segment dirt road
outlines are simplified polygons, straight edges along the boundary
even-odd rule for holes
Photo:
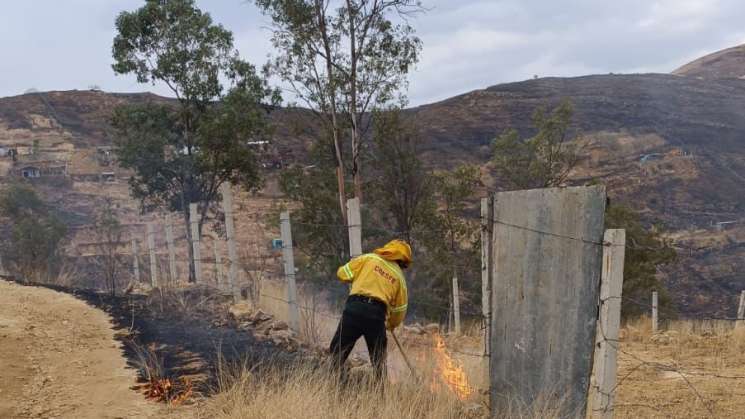
[[[148,418],[162,415],[163,407],[145,400],[142,396],[129,388],[135,384],[135,371],[127,368],[120,346],[113,338],[114,333],[110,319],[106,314],[69,295],[42,288],[28,287],[0,280],[0,418]]]

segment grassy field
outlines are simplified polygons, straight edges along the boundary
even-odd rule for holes
[[[710,417],[727,418],[745,417],[745,328],[734,330],[732,322],[704,321],[680,321],[670,323],[661,333],[652,334],[650,320],[643,318],[626,325],[621,334],[616,411],[616,417],[625,418],[706,418]]]
[[[414,378],[407,372],[393,374],[385,392],[365,380],[365,371],[353,371],[352,376],[358,378],[341,385],[322,368],[299,365],[292,369],[269,368],[260,373],[234,368],[223,371],[219,392],[215,397],[205,402],[199,410],[199,417],[232,418],[347,418],[351,417],[364,418],[392,417],[405,418],[475,418],[487,416],[488,397],[485,391],[486,363],[462,353],[478,353],[480,347],[479,338],[465,337],[456,339],[446,338],[448,354],[452,363],[466,374],[470,391],[467,397],[461,397],[445,376],[434,343],[423,349],[424,339],[406,338],[405,345],[418,367],[418,377]],[[708,322],[682,321],[669,323],[661,333],[652,334],[649,319],[642,318],[626,324],[621,333],[615,418],[734,418],[745,415],[745,329],[735,330],[731,322]],[[555,405],[540,403],[521,413],[516,411],[500,412],[500,418],[557,418]],[[390,362],[401,367],[395,349],[390,349]]]

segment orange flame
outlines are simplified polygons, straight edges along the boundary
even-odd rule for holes
[[[191,398],[193,391],[193,386],[191,382],[188,378],[182,378],[180,388],[176,389],[173,382],[168,378],[152,378],[145,392],[145,396],[149,399],[161,402],[169,402],[173,405],[180,405],[187,401]]]
[[[463,368],[461,364],[449,354],[443,338],[437,332],[433,336],[435,347],[435,352],[437,364],[436,372],[441,376],[442,380],[450,389],[454,393],[462,400],[466,400],[474,391],[470,384]],[[433,390],[441,386],[435,377],[431,386]]]

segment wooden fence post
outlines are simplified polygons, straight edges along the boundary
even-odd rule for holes
[[[355,198],[347,200],[348,230],[350,250],[350,257],[353,258],[362,254],[361,227],[361,222],[360,203],[359,198]]]
[[[490,275],[491,267],[490,263],[491,247],[491,227],[489,226],[491,218],[490,214],[493,212],[493,202],[491,197],[481,199],[481,263],[482,299],[482,326],[484,330],[484,355],[489,356],[489,330],[489,318],[491,310],[490,303]]]
[[[139,283],[140,281],[140,276],[138,252],[137,240],[136,238],[132,238],[132,243],[133,263],[133,267],[134,277],[135,281]]]
[[[621,229],[606,230],[604,237],[603,259],[599,305],[599,316],[597,327],[593,371],[593,381],[590,388],[589,407],[592,419],[612,419],[613,413],[614,392],[616,385],[617,357],[620,322],[625,251],[625,230]]]
[[[280,225],[282,245],[287,291],[287,295],[289,315],[289,325],[294,331],[299,332],[299,312],[297,302],[297,296],[295,276],[295,270],[293,248],[290,218],[289,212],[285,211],[280,214]]]
[[[454,274],[452,278],[452,296],[454,316],[454,320],[455,334],[460,336],[461,332],[460,303],[459,299],[459,290],[458,277]]]
[[[653,290],[652,295],[652,333],[657,333],[659,329],[658,308],[658,292]]]
[[[216,284],[218,289],[221,290],[224,288],[223,279],[223,270],[221,257],[220,253],[218,249],[218,240],[216,236],[214,241],[213,239],[213,247],[215,262],[215,270]]]
[[[0,255],[0,277],[8,276],[8,272],[5,269],[2,261],[2,257]]]
[[[737,314],[737,322],[736,320],[735,328],[739,328],[743,326],[743,323],[745,323],[745,290],[741,291],[739,302]]]
[[[198,208],[196,203],[192,203],[189,205],[190,215],[190,224],[192,238],[193,256],[193,263],[195,271],[195,284],[202,284],[202,269],[200,245],[201,238],[200,236],[198,224]]]
[[[232,194],[231,184],[227,183],[221,187],[221,191],[223,198],[223,209],[225,216],[225,222],[228,250],[229,261],[228,276],[228,286],[236,302],[240,301],[241,295],[237,277],[238,260],[235,235],[235,230],[233,213]]]
[[[169,264],[169,269],[170,281],[173,285],[177,279],[177,270],[175,252],[173,232],[173,226],[171,218],[169,214],[166,214],[166,220],[165,231],[168,250]]]
[[[147,239],[150,261],[150,266],[151,286],[154,288],[158,287],[158,272],[156,255],[155,246],[155,235],[153,223],[147,223]]]

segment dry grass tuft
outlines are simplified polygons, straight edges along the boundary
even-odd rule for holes
[[[298,364],[291,367],[274,366],[265,368],[261,372],[250,371],[244,367],[221,368],[218,393],[203,405],[198,414],[199,417],[224,419],[305,418],[380,418],[387,417],[410,418],[456,418],[463,419],[488,417],[488,394],[476,394],[467,400],[461,400],[434,376],[435,369],[423,367],[416,378],[409,375],[387,383],[384,390],[371,379],[371,371],[363,369],[353,369],[348,379],[341,383],[324,365]],[[549,403],[537,403],[533,406],[527,407],[513,403],[499,417],[510,419],[559,418],[558,411]]]
[[[661,330],[654,335],[651,331],[651,321],[647,316],[627,322],[622,331],[620,344],[616,417],[623,418],[652,417],[740,417],[745,406],[745,328],[735,329],[732,321],[700,320],[673,321],[661,326]]]
[[[284,369],[275,366],[260,373],[253,373],[244,369],[229,377],[224,376],[221,382],[224,387],[205,407],[200,416],[215,418],[309,418],[363,418],[386,417],[426,418],[475,417],[481,416],[468,416],[467,406],[451,395],[432,392],[427,386],[411,381],[388,385],[385,391],[367,380],[350,378],[350,382],[342,385],[322,367],[296,366]]]

